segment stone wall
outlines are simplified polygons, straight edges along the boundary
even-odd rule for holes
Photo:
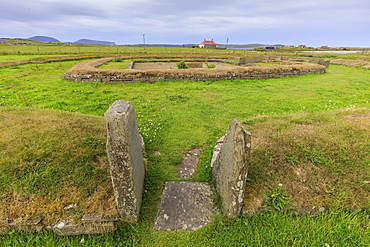
[[[319,59],[317,58],[312,58],[311,60],[310,58],[310,63],[314,63],[325,66],[325,68],[328,68],[330,64],[330,60]]]
[[[256,63],[264,61],[262,60],[270,59],[262,56],[254,56],[252,57],[243,57],[239,59],[239,63],[237,64],[242,65],[244,65],[248,63]]]
[[[64,78],[71,81],[87,82],[91,82],[118,83],[116,82],[124,83],[145,82],[154,83],[160,81],[211,81],[224,80],[247,79],[264,79],[284,77],[299,76],[307,74],[318,74],[325,73],[325,66],[320,66],[308,68],[303,67],[295,68],[293,65],[290,69],[263,70],[259,71],[255,70],[249,71],[230,71],[223,73],[201,74],[183,74],[177,73],[169,74],[167,73],[152,75],[143,71],[141,73],[124,75],[94,74],[65,74]]]

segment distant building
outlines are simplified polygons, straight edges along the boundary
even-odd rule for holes
[[[298,48],[307,48],[306,45],[299,45]]]
[[[204,39],[204,41],[199,44],[199,48],[217,48],[218,45],[213,41],[213,39],[210,41],[208,41]]]

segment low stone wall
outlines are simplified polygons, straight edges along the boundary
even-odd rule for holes
[[[218,63],[223,63],[235,65],[238,65],[238,62],[230,60],[210,59],[191,59],[193,60],[187,59],[163,59],[159,60],[144,60],[132,61],[129,66],[129,69],[135,69],[135,64],[142,63],[177,63],[183,61],[190,67],[188,68],[202,68],[204,63],[209,63],[213,62]]]
[[[242,79],[267,79],[272,78],[285,77],[298,76],[308,74],[316,74],[325,73],[325,68],[318,68],[314,69],[308,69],[296,70],[294,69],[282,71],[254,72],[248,73],[235,73],[229,72],[225,74],[207,75],[186,75],[188,74],[180,75],[165,75],[152,76],[144,74],[140,76],[132,75],[123,76],[115,75],[91,75],[87,74],[77,75],[65,74],[64,78],[71,81],[88,82],[95,82],[99,81],[107,83],[123,82],[124,83],[141,82],[145,82],[154,83],[158,81],[205,81],[223,80]]]
[[[77,65],[70,69],[64,76],[65,80],[84,82],[95,82],[100,81],[106,83],[114,83],[119,82],[123,83],[144,82],[154,83],[158,81],[210,81],[221,80],[244,79],[265,79],[283,77],[298,76],[308,74],[317,74],[325,72],[325,66],[317,64],[305,63],[296,62],[296,63],[289,65],[283,65],[275,66],[271,65],[261,66],[236,67],[212,69],[201,68],[181,69],[146,70],[136,70],[132,69],[124,70],[97,69],[98,66],[111,60],[113,58],[104,58],[93,61],[87,61]],[[208,61],[212,60],[204,60]]]
[[[262,62],[264,60],[269,60],[269,56],[264,57],[262,56],[255,56],[253,57],[244,57],[240,58],[240,59],[238,64],[240,65],[244,65],[250,63],[255,63]]]

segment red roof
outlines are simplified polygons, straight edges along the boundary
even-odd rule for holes
[[[201,43],[199,44],[201,45],[217,45],[213,40],[209,41],[205,40]]]

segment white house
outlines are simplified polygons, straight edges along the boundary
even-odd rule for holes
[[[217,44],[213,41],[213,39],[209,41],[208,42],[205,38],[204,41],[199,44],[199,48],[217,48]]]

